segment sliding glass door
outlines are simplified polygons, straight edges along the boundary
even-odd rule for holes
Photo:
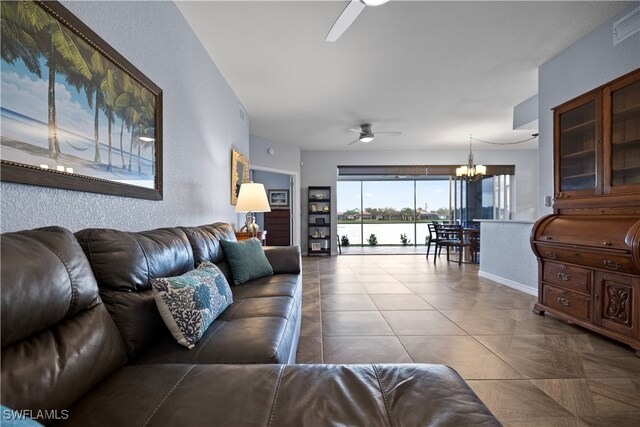
[[[337,182],[337,200],[338,236],[346,236],[351,245],[424,245],[429,234],[427,224],[432,221],[452,221],[467,226],[477,225],[474,220],[483,219],[511,219],[513,191],[512,187],[513,177],[509,175],[486,176],[475,182],[469,182],[451,177],[374,177],[342,179]]]
[[[415,243],[415,181],[362,181],[362,198],[363,202],[362,225],[363,244],[370,244],[374,242],[379,245],[402,245],[401,236]]]
[[[368,179],[337,181],[337,200],[338,236],[346,236],[350,244],[357,245],[424,245],[429,233],[427,223],[436,220],[448,221],[452,212],[450,192],[451,180],[448,176],[425,179],[381,179]]]

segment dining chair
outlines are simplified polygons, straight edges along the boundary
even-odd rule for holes
[[[438,237],[436,229],[436,226],[437,222],[435,221],[431,223],[428,223],[429,239],[427,244],[427,248],[426,259],[428,259],[429,254],[432,242],[434,244],[435,248],[434,254],[434,258],[437,253],[438,249]]]
[[[476,264],[479,263],[480,245],[480,236],[479,229],[476,229],[476,231],[472,233],[469,233],[469,241],[470,245],[471,261]]]
[[[461,264],[465,247],[470,247],[472,243],[464,240],[464,233],[462,225],[456,224],[450,225],[436,225],[436,229],[438,237],[437,250],[438,256],[441,254],[442,247],[446,247],[447,253],[447,262],[450,262],[450,252],[451,248],[457,249],[459,254],[458,262],[459,266]],[[436,257],[434,255],[434,265],[436,261]]]

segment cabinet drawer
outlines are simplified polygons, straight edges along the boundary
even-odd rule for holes
[[[543,268],[543,281],[561,286],[562,288],[574,290],[588,294],[591,292],[591,270],[578,267],[555,263],[545,262]]]
[[[596,268],[601,270],[631,274],[639,274],[640,272],[634,265],[630,254],[626,254],[618,252],[596,251],[592,251],[579,247],[572,248],[563,246],[558,246],[541,244],[537,244],[537,248],[542,258],[559,262],[564,262],[582,265]]]
[[[549,307],[566,313],[580,319],[589,320],[589,317],[591,301],[589,297],[569,291],[547,285],[544,285],[543,290],[543,303]]]

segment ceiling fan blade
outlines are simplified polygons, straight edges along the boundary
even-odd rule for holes
[[[329,42],[334,42],[348,29],[365,7],[365,4],[358,0],[351,0],[336,21],[329,32],[325,40]]]
[[[351,128],[347,130],[349,130],[349,131],[357,133],[362,133],[362,129],[357,129]]]
[[[396,131],[388,131],[384,132],[377,132],[373,133],[377,136],[380,135],[395,136],[399,136],[403,133],[402,132]]]
[[[359,138],[357,139],[356,139],[347,144],[349,146],[354,144],[358,142],[359,142]]]

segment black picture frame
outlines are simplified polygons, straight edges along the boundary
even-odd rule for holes
[[[46,136],[30,139],[29,132],[12,133],[3,111],[1,168],[0,177],[2,181],[152,200],[163,200],[162,149],[162,90],[99,36],[57,1],[31,1],[25,8],[9,10],[19,2],[3,2],[3,25],[21,26],[19,33],[33,40],[57,39],[65,42],[60,52],[48,50],[35,42],[27,48],[23,39],[3,37],[3,68],[22,60],[33,76],[39,76],[49,87],[45,122],[16,111],[10,112],[31,130],[37,129]],[[62,124],[72,110],[58,107],[55,89],[51,95],[51,87],[62,88],[70,93],[75,92],[79,98],[86,97],[88,105],[95,109],[95,123],[82,122]],[[40,25],[29,25],[30,19],[20,19],[19,13],[37,15]],[[106,119],[110,135],[99,134]],[[19,104],[23,87],[18,89],[14,105]],[[126,129],[129,139],[123,141],[121,135]],[[48,61],[46,56],[55,57],[57,61]]]

